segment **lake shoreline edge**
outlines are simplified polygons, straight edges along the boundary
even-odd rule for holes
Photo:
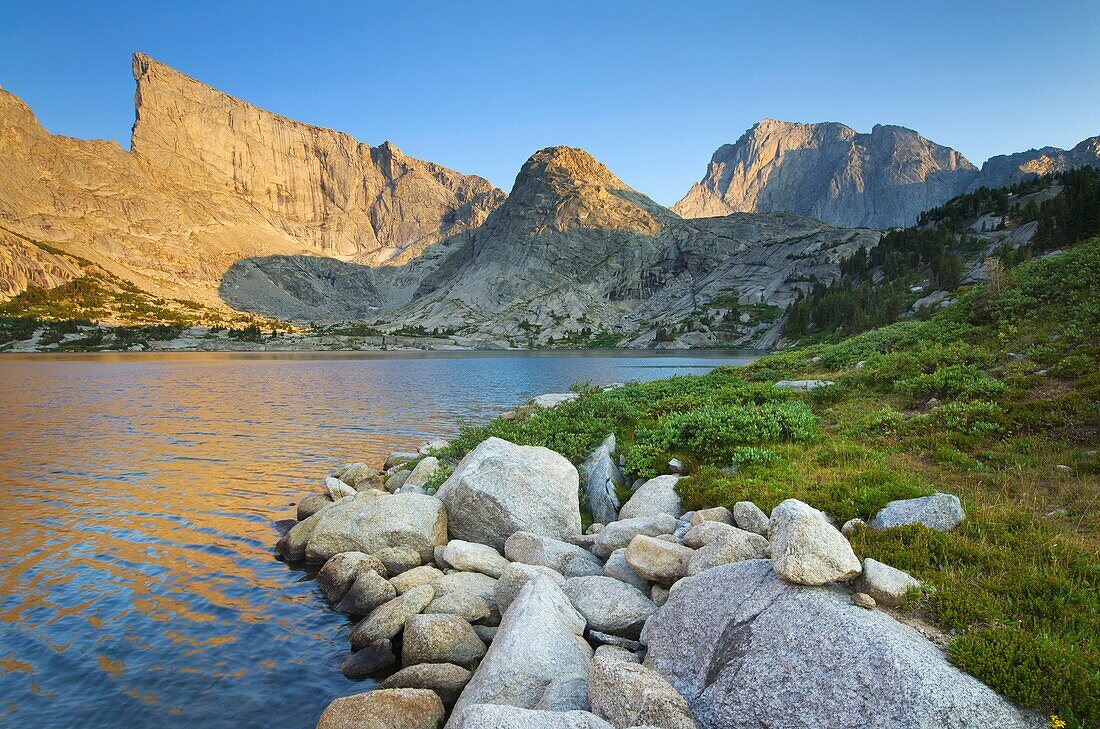
[[[391,600],[401,601],[406,591],[435,588],[434,597],[424,599],[424,604],[407,607],[399,628],[381,642],[353,642],[353,651],[341,670],[364,671],[359,677],[378,671],[390,674],[371,691],[334,700],[317,727],[339,726],[349,716],[361,717],[382,711],[389,702],[397,702],[424,720],[416,727],[436,727],[452,711],[447,727],[513,726],[512,721],[559,719],[547,715],[545,699],[532,704],[516,698],[512,707],[485,708],[476,698],[464,699],[468,690],[474,697],[496,695],[479,683],[478,674],[488,662],[494,675],[501,670],[523,674],[524,653],[513,645],[509,654],[494,650],[494,641],[502,632],[521,630],[515,626],[533,618],[501,609],[494,614],[500,581],[507,575],[521,583],[511,604],[537,603],[540,591],[550,594],[541,598],[554,602],[564,586],[577,579],[607,580],[637,588],[639,580],[645,589],[636,589],[653,608],[642,625],[617,635],[596,630],[582,598],[567,590],[558,609],[578,611],[580,630],[574,628],[576,640],[584,639],[590,647],[585,670],[571,678],[586,685],[585,697],[576,694],[554,706],[553,713],[594,712],[581,723],[560,726],[628,726],[631,709],[622,708],[630,701],[623,693],[627,684],[612,686],[594,683],[593,671],[611,670],[603,664],[624,661],[639,667],[628,670],[645,674],[645,686],[661,695],[656,705],[647,707],[671,722],[660,726],[711,726],[695,722],[714,708],[701,707],[689,688],[690,682],[666,658],[649,661],[649,618],[660,613],[677,583],[694,584],[706,577],[715,579],[736,573],[738,579],[747,579],[749,573],[788,592],[791,585],[801,585],[842,597],[841,602],[854,606],[857,614],[887,615],[888,625],[905,626],[904,630],[913,631],[927,644],[931,656],[939,656],[943,663],[933,672],[945,671],[940,680],[960,682],[958,690],[981,709],[983,721],[995,717],[1006,726],[1040,726],[1033,713],[1020,712],[975,679],[948,664],[942,648],[948,643],[935,627],[907,613],[922,599],[921,584],[905,573],[871,559],[856,559],[848,540],[860,547],[860,537],[871,530],[888,528],[874,525],[876,519],[848,519],[841,530],[833,516],[790,497],[774,507],[770,517],[751,501],[723,504],[724,498],[701,503],[690,485],[683,495],[675,484],[686,477],[689,484],[699,468],[706,476],[714,472],[692,457],[686,466],[677,456],[663,463],[673,449],[653,453],[648,464],[638,469],[639,456],[635,454],[636,441],[617,453],[613,430],[601,450],[594,445],[591,431],[581,450],[554,449],[556,438],[574,429],[565,424],[575,415],[580,420],[579,403],[617,391],[651,388],[664,392],[671,389],[669,382],[700,381],[708,375],[683,377],[606,388],[594,387],[579,393],[545,395],[485,423],[465,429],[456,440],[427,443],[416,453],[393,453],[378,471],[381,485],[369,481],[347,485],[340,478],[350,474],[352,482],[361,476],[359,464],[350,464],[335,471],[326,483],[327,493],[333,502],[305,515],[299,510],[298,535],[288,532],[280,542],[280,550],[289,562],[297,554],[315,561],[326,552],[311,553],[311,532],[323,527],[325,509],[338,509],[344,499],[364,499],[360,485],[385,500],[403,494],[441,498],[445,530],[442,543],[432,545],[430,555],[417,566],[401,566],[402,571],[389,579],[401,582],[405,589],[397,589],[395,597],[373,606],[353,629],[352,634],[378,622],[377,614],[387,612]],[[452,508],[460,503],[477,511],[477,494],[450,504],[447,495],[461,489],[466,480],[477,480],[477,475],[467,475],[469,460],[489,444],[504,451],[533,447],[515,444],[541,440],[546,442],[537,447],[562,460],[579,475],[574,488],[579,489],[579,506],[590,512],[598,492],[623,510],[636,501],[643,515],[663,522],[648,527],[653,533],[643,530],[633,533],[617,550],[626,563],[612,570],[609,562],[571,574],[568,559],[562,564],[560,553],[550,558],[547,554],[561,549],[579,559],[579,550],[607,560],[611,552],[601,553],[596,547],[607,524],[591,522],[591,513],[582,513],[584,530],[557,535],[559,539],[525,536],[520,541],[533,539],[541,545],[533,553],[509,547],[515,536],[538,533],[538,526],[527,524],[534,532],[515,531],[493,549],[492,538],[465,523],[455,528]],[[412,625],[446,622],[441,615],[453,616],[441,607],[438,614],[429,607],[453,592],[468,591],[467,597],[480,598],[491,608],[489,613],[467,613],[462,615],[489,651],[466,666],[475,672],[462,674],[469,687],[446,695],[447,701],[436,706],[436,698],[446,693],[433,683],[439,676],[425,677],[421,662],[409,661],[402,632]],[[760,399],[763,386],[784,393],[775,401],[802,405],[808,418],[814,418],[809,407],[835,384],[830,380],[806,379],[766,383],[746,382],[751,392],[749,410],[763,407],[751,398]],[[841,570],[807,577],[803,566],[779,566],[788,550],[785,546],[779,556],[773,551],[787,519],[800,525],[790,538],[799,540],[798,531],[810,524],[816,536],[798,548],[809,552],[800,556],[809,563],[811,572],[825,564],[848,561],[850,565]],[[339,609],[348,601],[344,595],[333,599],[332,591],[353,590],[365,568],[349,577],[342,562],[350,558],[343,551],[328,553],[318,576],[324,590]],[[448,586],[441,595],[437,583],[444,584],[451,575],[477,575],[494,581],[492,589]],[[923,522],[919,516],[915,522],[936,530],[950,531],[965,519],[959,500],[950,494],[915,496],[907,501],[914,502],[941,497],[953,499],[959,514],[952,523]],[[608,478],[604,492],[592,487],[591,468],[618,470],[620,479]],[[556,413],[562,414],[548,430],[535,425],[525,428],[523,423],[547,418],[554,419]],[[504,439],[502,431],[513,434],[526,432],[526,437],[515,438],[517,443]],[[407,585],[401,574],[425,570]],[[707,555],[696,569],[689,569],[690,562],[700,554]],[[610,524],[624,524],[636,517],[617,516]],[[637,478],[632,484],[623,479],[629,468]],[[747,546],[743,540],[750,533],[759,541]],[[342,573],[343,583],[331,584],[336,573]],[[802,440],[797,433],[787,433],[792,443]],[[883,512],[905,499],[892,501],[879,511]],[[669,571],[666,563],[670,559],[678,564]],[[735,370],[723,367],[719,370],[730,376]],[[829,554],[829,549],[840,549],[840,555]],[[748,455],[747,467],[751,469],[753,455]],[[447,558],[448,550],[452,551],[453,565]],[[610,719],[619,719],[611,724],[598,723]],[[880,605],[868,594],[877,594]],[[491,705],[511,703],[492,700]],[[516,484],[503,485],[509,492]],[[882,630],[885,623],[878,623],[873,626]],[[544,689],[551,693],[552,680]],[[650,485],[662,481],[661,489]],[[366,662],[355,658],[367,654]],[[698,508],[685,512],[686,505]],[[664,668],[663,674],[650,665]],[[394,673],[390,668],[405,665]],[[728,476],[738,473],[736,465]],[[375,556],[364,550],[367,559]],[[980,726],[963,722],[960,726]],[[416,641],[426,640],[417,633]],[[738,536],[729,537],[727,529]],[[310,521],[314,525],[301,530]],[[835,542],[839,536],[843,547]],[[649,563],[656,559],[659,567]],[[882,581],[893,584],[885,588]],[[688,407],[689,413],[699,408]],[[931,711],[933,707],[918,708]]]

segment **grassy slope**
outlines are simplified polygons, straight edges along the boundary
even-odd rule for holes
[[[684,459],[692,476],[680,483],[687,509],[752,500],[767,511],[784,498],[799,497],[838,519],[869,518],[889,500],[945,491],[959,495],[969,515],[962,526],[946,535],[915,526],[879,532],[862,529],[852,536],[857,553],[905,569],[926,583],[922,597],[907,607],[948,632],[950,659],[1010,698],[1061,717],[1074,726],[1100,726],[1100,540],[1098,431],[1100,299],[1093,290],[1100,277],[1100,238],[1093,238],[1054,258],[1024,263],[997,282],[969,291],[957,304],[925,321],[905,321],[845,341],[773,354],[744,369],[723,368],[704,376],[679,378],[585,394],[577,401],[525,418],[466,429],[446,455],[458,457],[489,435],[551,447],[577,462],[606,434],[615,431],[632,475],[653,475],[672,455]],[[794,377],[833,378],[837,385],[798,396],[769,386],[775,380]],[[718,470],[732,462],[740,466],[734,475]]]

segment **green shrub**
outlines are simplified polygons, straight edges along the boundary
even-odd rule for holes
[[[971,631],[953,640],[948,649],[951,660],[958,666],[996,689],[1010,699],[1028,706],[1049,706],[1072,726],[1085,727],[1100,726],[1100,672],[1097,668],[1097,656],[1082,655],[1077,646],[1069,645],[1045,635],[1027,632],[1016,626],[995,626]]]
[[[255,324],[251,324],[241,328],[229,328],[227,331],[227,337],[247,342],[261,342],[263,339],[263,333],[259,326]]]
[[[1063,378],[1073,378],[1082,377],[1092,372],[1096,371],[1097,365],[1096,359],[1085,354],[1081,353],[1067,356],[1051,366],[1050,370],[1055,376]]]
[[[776,460],[776,453],[770,449],[753,446],[738,446],[731,449],[730,461],[734,464],[741,466],[760,465],[772,463]]]
[[[629,469],[643,477],[652,477],[661,472],[669,457],[678,456],[705,463],[731,463],[737,447],[788,441],[807,441],[817,433],[817,420],[806,403],[795,401],[756,405],[736,405],[716,404],[706,405],[684,412],[673,413],[660,417],[655,425],[638,431],[626,455]]]
[[[841,433],[850,437],[862,435],[883,436],[891,435],[899,432],[905,423],[902,413],[889,405],[883,405],[870,409],[859,410],[845,417],[841,426]]]
[[[973,457],[948,444],[939,444],[932,449],[929,455],[938,465],[969,471],[985,470],[980,462]]]
[[[424,484],[424,488],[430,491],[437,490],[453,473],[453,467],[445,463],[441,463],[432,473]]]
[[[784,379],[790,379],[798,372],[802,371],[810,365],[810,360],[815,354],[816,348],[809,347],[772,353],[766,357],[742,368],[723,367],[716,371],[734,374],[758,382],[773,382]]]
[[[899,381],[896,385],[897,390],[915,399],[923,400],[933,397],[946,400],[951,399],[975,399],[990,400],[1004,393],[1007,389],[1005,385],[972,365],[949,365],[938,369],[928,374],[922,374]]]
[[[1097,415],[1097,403],[1100,399],[1086,391],[1072,390],[1044,398],[1026,399],[1008,405],[1005,419],[1019,432],[1044,433],[1052,435],[1068,435],[1072,437],[1089,439],[1089,432],[1095,432]]]
[[[1000,421],[1004,412],[1002,408],[993,402],[983,401],[951,402],[933,408],[928,414],[914,418],[912,422],[914,426],[921,426],[933,431],[945,431],[970,436],[980,437],[997,435],[1006,431]]]
[[[620,390],[635,389],[630,385],[608,392],[585,395],[549,410],[539,410],[525,418],[510,420],[495,420],[480,426],[465,425],[460,433],[440,454],[445,457],[460,458],[488,437],[498,437],[522,445],[537,445],[555,450],[575,462],[581,462],[610,432],[625,437],[632,431],[632,424],[643,415],[629,397],[615,394]]]
[[[922,321],[907,321],[897,323],[858,335],[833,345],[823,348],[819,353],[825,366],[836,368],[854,366],[858,361],[870,359],[874,356],[890,352],[913,341],[917,341],[928,326]]]
[[[38,328],[40,324],[37,320],[31,317],[0,317],[0,344],[30,339]]]
[[[821,505],[817,506],[841,522],[854,518],[869,519],[890,501],[914,498],[927,495],[930,490],[916,481],[912,474],[901,472],[882,466],[863,469],[848,479],[838,481],[823,489],[816,499]]]

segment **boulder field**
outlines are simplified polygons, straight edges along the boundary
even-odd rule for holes
[[[351,653],[340,668],[349,679],[375,678],[379,687],[332,701],[317,727],[439,729],[607,728],[832,727],[1022,728],[1046,725],[949,663],[941,648],[876,605],[891,608],[922,585],[900,569],[856,555],[845,534],[822,511],[790,498],[768,514],[747,500],[683,514],[674,473],[638,483],[622,505],[615,489],[628,481],[613,457],[614,439],[609,437],[588,459],[599,471],[582,482],[573,463],[551,450],[489,438],[456,463],[444,458],[446,443],[434,442],[417,454],[394,453],[382,471],[360,463],[342,467],[324,481],[322,494],[299,499],[299,520],[276,545],[284,560],[317,564],[320,592],[337,610],[358,618],[348,634]],[[941,495],[891,503],[869,523],[845,528],[871,529],[916,523],[930,529],[952,529],[966,517],[958,498]],[[581,532],[581,492],[608,521]],[[417,473],[415,491],[406,491],[410,473]]]

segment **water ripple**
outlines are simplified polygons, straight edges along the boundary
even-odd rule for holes
[[[647,379],[703,370],[731,359],[687,357],[553,356],[212,355],[188,353],[148,356],[0,357],[0,508],[7,533],[0,546],[0,723],[15,726],[235,727],[310,726],[331,699],[366,688],[346,681],[336,670],[346,653],[348,621],[325,605],[310,573],[290,569],[272,558],[275,521],[289,517],[301,491],[317,488],[332,465],[360,459],[379,464],[389,451],[414,447],[428,438],[454,434],[461,420],[485,418],[540,392],[561,391],[573,382]]]

